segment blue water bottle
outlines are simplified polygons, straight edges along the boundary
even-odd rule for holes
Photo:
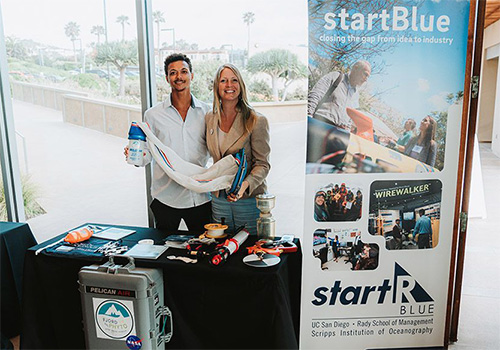
[[[146,149],[146,136],[142,130],[136,122],[132,122],[128,135],[129,143],[128,148],[129,146],[127,163],[138,166],[144,166],[144,161]]]

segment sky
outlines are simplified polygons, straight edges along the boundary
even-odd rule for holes
[[[434,1],[426,1],[423,6],[418,9],[418,15],[434,15],[436,20],[440,15],[446,15],[450,17],[449,31],[441,33],[435,29],[432,33],[414,32],[419,37],[453,38],[452,45],[442,44],[433,44],[399,43],[391,50],[370,58],[373,63],[382,63],[385,68],[381,74],[373,74],[368,81],[369,89],[374,92],[386,91],[380,98],[387,104],[403,113],[405,118],[411,117],[418,121],[422,119],[432,111],[440,111],[447,110],[448,105],[445,100],[447,93],[455,93],[463,89],[464,82],[469,2],[461,0],[438,0]],[[416,1],[408,0],[406,6],[410,8]],[[399,36],[401,32],[389,32],[390,36]],[[324,31],[330,35],[336,31],[335,30]],[[388,12],[392,13],[392,9],[388,8]]]
[[[264,50],[274,47],[285,48],[298,54],[305,63],[307,59],[307,3],[303,0],[184,0],[180,1],[164,0],[153,0],[153,11],[163,11],[166,22],[162,24],[162,29],[175,28],[176,41],[182,39],[190,43],[197,43],[200,48],[218,48],[224,45],[233,45],[233,49],[247,49],[247,27],[243,20],[243,14],[250,11],[255,14],[255,22],[250,26],[251,44],[250,52]],[[1,5],[5,35],[28,39],[68,49],[72,49],[72,43],[64,33],[64,25],[72,20],[80,25],[82,42],[85,48],[97,38],[89,32],[93,25],[104,25],[103,5],[106,1],[109,40],[121,40],[121,25],[115,21],[119,15],[128,15],[130,24],[125,26],[125,39],[132,39],[136,37],[135,0],[2,0]],[[172,31],[162,31],[161,42],[172,43]],[[156,25],[154,25],[154,34],[156,37]]]

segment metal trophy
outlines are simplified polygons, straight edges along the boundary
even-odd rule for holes
[[[275,205],[275,196],[270,194],[260,194],[256,196],[256,203],[257,207],[260,211],[260,216],[257,220],[257,234],[259,239],[263,239],[271,241],[275,238],[275,220],[272,216],[271,211]]]

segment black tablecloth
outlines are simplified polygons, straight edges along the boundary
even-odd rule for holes
[[[136,259],[136,266],[162,268],[164,276],[165,303],[172,311],[174,324],[172,340],[166,345],[166,349],[185,348],[281,348],[298,348],[302,252],[282,255],[280,264],[269,268],[253,268],[245,265],[242,261],[247,249],[241,249],[223,266],[214,267],[205,262],[190,264],[169,260],[165,257],[179,251],[170,248],[157,260]],[[23,308],[23,326],[21,340],[21,349],[59,349],[84,348],[84,336],[82,328],[82,313],[77,281],[77,274],[81,267],[96,262],[86,258],[50,256],[43,253],[35,256],[35,251],[43,245],[31,248],[26,256]],[[132,245],[140,239],[153,238],[159,245],[166,234],[156,229],[125,227],[138,231],[124,240],[127,245]],[[256,238],[251,236],[243,246],[252,245]]]
[[[36,244],[36,242],[28,225],[24,223],[0,222],[0,249],[1,303],[0,307],[1,311],[0,329],[2,334],[9,338],[13,337],[19,334],[21,329],[21,311],[22,275],[24,263],[24,257],[28,248]]]

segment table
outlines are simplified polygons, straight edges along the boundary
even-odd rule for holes
[[[281,264],[268,268],[253,268],[245,265],[242,261],[247,249],[241,249],[223,266],[214,267],[204,263],[190,264],[168,260],[166,256],[179,251],[171,248],[157,260],[136,259],[136,265],[141,267],[162,268],[164,276],[165,303],[173,313],[174,331],[172,339],[165,348],[233,348],[298,348],[302,252],[283,255]],[[82,313],[77,281],[77,274],[81,267],[96,263],[90,259],[34,254],[41,245],[29,250],[26,257],[21,345],[21,349],[73,349],[84,348],[84,335],[82,327]],[[123,242],[130,246],[142,238],[153,238],[157,244],[167,235],[163,231],[147,228],[116,226],[136,230],[135,234],[125,238]],[[243,246],[249,245],[257,239],[251,236]],[[45,243],[50,244],[64,235]]]
[[[36,242],[28,225],[24,223],[4,222],[0,222],[0,249],[1,303],[0,307],[1,311],[1,334],[8,338],[11,338],[19,334],[21,329],[21,304],[24,257],[27,249],[36,244]]]
[[[339,252],[341,255],[348,256],[352,253],[351,252],[352,247],[345,246],[343,247],[339,247]]]

